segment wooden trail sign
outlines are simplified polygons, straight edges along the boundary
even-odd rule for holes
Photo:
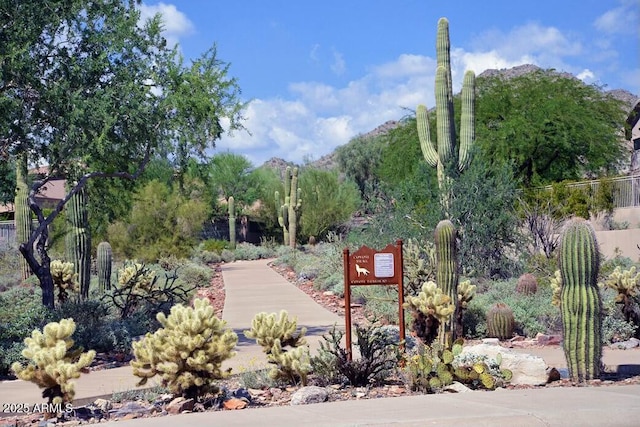
[[[400,342],[404,341],[405,335],[403,276],[403,263],[402,240],[397,240],[396,245],[389,244],[379,252],[366,246],[362,246],[351,255],[348,248],[343,249],[345,309],[346,333],[346,343],[349,361],[352,357],[351,302],[351,286],[364,285],[398,285]]]

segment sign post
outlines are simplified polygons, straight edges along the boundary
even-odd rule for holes
[[[366,246],[362,246],[351,255],[348,247],[343,250],[345,305],[346,337],[347,355],[352,360],[351,300],[351,286],[366,285],[398,285],[400,341],[404,341],[405,336],[403,276],[403,269],[402,240],[397,240],[396,245],[389,244],[379,252]]]

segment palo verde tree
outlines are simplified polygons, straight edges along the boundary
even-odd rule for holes
[[[161,34],[162,26],[160,15],[141,23],[137,0],[90,1],[86,0],[44,0],[40,1],[2,2],[0,8],[0,152],[3,161],[26,152],[32,165],[42,161],[48,166],[47,175],[32,182],[29,192],[29,206],[38,222],[27,241],[20,242],[20,251],[39,280],[45,306],[54,308],[53,284],[47,247],[48,228],[70,199],[83,189],[91,179],[101,177],[136,179],[141,174],[150,158],[158,152],[174,154],[203,153],[221,135],[220,122],[224,117],[229,123],[229,130],[242,128],[242,109],[237,82],[227,76],[228,67],[217,59],[215,48],[206,52],[189,67],[185,67],[175,48],[169,48]],[[73,176],[74,185],[47,216],[34,196],[53,176]]]
[[[526,187],[549,184],[566,180],[576,180],[615,172],[623,160],[628,159],[620,136],[627,113],[621,103],[593,85],[587,85],[578,79],[548,70],[540,70],[511,78],[498,76],[478,78],[478,99],[476,112],[478,129],[477,141],[484,155],[498,162],[508,161],[513,164],[515,178]]]

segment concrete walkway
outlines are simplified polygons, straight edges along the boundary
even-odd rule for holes
[[[141,427],[148,426],[173,427],[177,425],[204,426],[427,426],[638,426],[637,413],[640,408],[640,385],[603,387],[550,388],[523,390],[497,390],[493,392],[475,392],[456,394],[430,395],[325,403],[321,404],[187,414],[176,416],[101,423],[107,426],[124,426]],[[322,335],[335,324],[343,329],[344,319],[324,309],[293,285],[269,268],[266,260],[254,261],[240,261],[224,265],[222,269],[226,290],[223,318],[239,336],[238,355],[224,365],[236,371],[253,367],[265,360],[262,351],[252,340],[245,339],[243,331],[249,328],[254,315],[259,312],[278,312],[283,309],[298,320],[298,325],[308,328],[309,341],[313,351]],[[76,381],[76,404],[86,403],[98,397],[110,397],[113,392],[135,389],[136,379],[128,366],[84,375]],[[17,380],[0,382],[0,404],[14,403],[23,404],[42,403],[40,388],[31,383]],[[611,369],[619,366],[640,365],[640,350],[605,350],[603,361]],[[552,346],[545,348],[521,350],[544,358],[548,365],[560,368],[565,366],[561,350]]]

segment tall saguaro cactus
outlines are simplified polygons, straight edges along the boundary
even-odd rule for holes
[[[68,260],[74,264],[75,271],[78,276],[78,281],[80,289],[80,296],[83,300],[88,298],[90,279],[91,257],[91,246],[87,207],[87,194],[84,187],[75,194],[69,200],[67,213],[68,229],[66,237],[66,248]]]
[[[576,218],[568,223],[561,237],[559,256],[559,264],[562,282],[560,302],[564,337],[563,346],[571,379],[578,382],[598,378],[600,374],[602,352],[601,311],[602,313],[601,301],[597,281],[599,266],[599,252],[593,228],[584,219]]]
[[[31,231],[31,213],[28,202],[29,187],[27,179],[28,174],[27,157],[24,153],[18,157],[16,164],[16,191],[14,203],[15,207],[15,213],[16,241],[18,245],[29,240]],[[31,273],[28,263],[24,257],[20,257],[21,279],[27,279]]]
[[[437,62],[435,89],[437,128],[437,141],[433,141],[430,134],[429,121],[427,109],[425,105],[419,105],[416,112],[417,126],[421,148],[424,158],[430,166],[436,167],[441,197],[444,207],[448,206],[449,197],[446,193],[446,183],[453,178],[455,174],[462,171],[468,167],[470,160],[470,153],[475,137],[475,74],[471,71],[467,71],[464,76],[462,92],[460,139],[459,150],[456,151],[457,145],[454,118],[453,98],[450,55],[449,24],[447,18],[441,18],[438,22],[437,42],[436,46]]]
[[[231,249],[236,249],[236,223],[235,208],[235,204],[234,197],[230,196],[228,199],[229,226],[229,240]]]
[[[279,191],[275,191],[276,207],[278,210],[278,221],[283,230],[283,236],[284,244],[295,248],[296,244],[297,230],[298,221],[300,217],[302,204],[301,190],[298,186],[298,167],[292,168],[288,166],[285,171],[284,182],[284,189],[285,195],[284,200],[281,199]]]
[[[457,231],[451,221],[447,220],[442,220],[438,224],[435,230],[436,260],[436,280],[438,287],[442,290],[443,294],[449,297],[452,305],[458,310],[457,294],[459,277],[458,270],[457,243]],[[453,324],[456,312],[452,312],[447,319],[440,324],[439,337],[440,344],[447,345],[452,343],[455,338],[455,329]]]

